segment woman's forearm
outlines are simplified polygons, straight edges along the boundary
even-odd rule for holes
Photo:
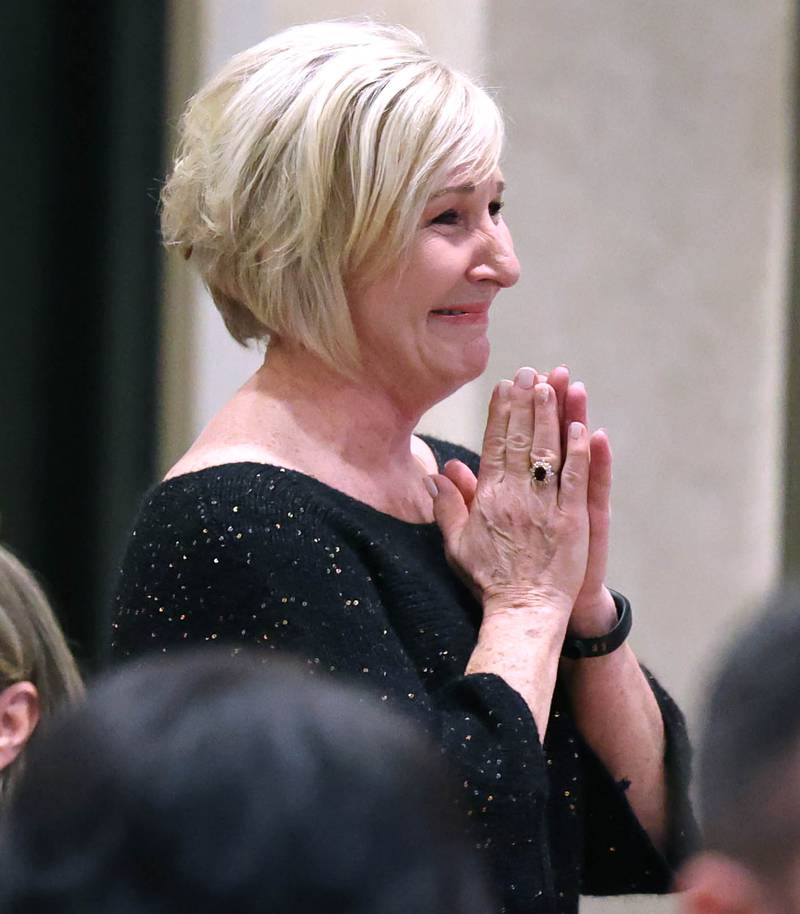
[[[663,850],[665,844],[667,805],[664,765],[664,731],[660,708],[629,644],[624,645],[604,657],[560,661],[563,681],[570,695],[575,721],[585,739],[615,779],[629,782],[626,795],[631,806],[656,847]]]
[[[545,602],[536,598],[521,595],[515,598],[507,597],[484,599],[484,619],[479,632],[478,641],[467,665],[466,673],[492,673],[502,678],[525,699],[535,721],[540,742],[544,741],[558,669],[560,652],[569,616],[569,608],[559,605],[557,601]]]

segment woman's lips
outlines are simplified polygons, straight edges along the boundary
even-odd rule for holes
[[[488,314],[490,303],[469,303],[445,308],[432,310],[429,316],[436,320],[460,325],[465,324],[471,325],[488,323]]]

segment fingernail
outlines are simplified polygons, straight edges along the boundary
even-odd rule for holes
[[[536,389],[536,399],[539,404],[546,404],[549,397],[551,388],[550,388],[549,384],[539,384]]]
[[[571,422],[569,429],[569,434],[570,438],[574,439],[578,439],[582,436],[584,429],[583,423],[578,422]]]
[[[585,385],[583,381],[579,380],[572,382],[571,386],[574,387],[580,387],[580,388],[585,390]]]
[[[423,480],[425,486],[430,496],[435,498],[438,494],[438,488],[433,478],[429,476],[425,476]]]
[[[536,374],[535,369],[528,367],[523,367],[518,370],[515,379],[516,384],[523,389],[529,389],[533,387],[535,382]]]
[[[502,379],[498,384],[498,395],[503,399],[507,398],[513,385],[513,381],[506,379]]]

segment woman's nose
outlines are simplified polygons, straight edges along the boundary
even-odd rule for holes
[[[481,231],[481,240],[473,263],[469,272],[471,281],[481,281],[490,280],[503,287],[509,287],[515,284],[520,276],[520,265],[515,253],[512,239],[507,227],[503,223],[494,226],[491,232]]]

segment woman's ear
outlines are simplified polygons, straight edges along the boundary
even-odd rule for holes
[[[4,769],[14,761],[24,748],[38,723],[40,714],[39,694],[34,684],[28,681],[23,681],[6,687],[0,694],[0,770]]]
[[[764,887],[749,869],[735,860],[715,852],[706,852],[698,855],[688,861],[679,873],[676,887],[681,894],[680,914],[767,914],[770,910],[765,894]]]

